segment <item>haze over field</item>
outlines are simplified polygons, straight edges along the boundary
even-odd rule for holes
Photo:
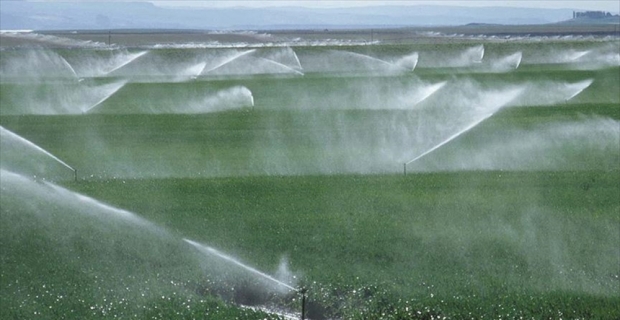
[[[480,1],[436,1],[433,7],[422,1],[224,1],[56,0],[0,1],[0,319],[207,319],[211,320],[354,319],[620,319],[620,24],[604,5],[610,1],[484,1],[488,7],[478,8]]]
[[[594,10],[611,11],[612,15],[618,13],[617,3],[613,1],[570,1],[561,3],[553,1],[532,2],[526,1],[499,2],[493,1],[468,1],[464,2],[446,1],[433,2],[429,1],[372,1],[368,2],[350,1],[345,2],[333,1],[308,2],[302,1],[263,2],[233,1],[218,2],[208,1],[164,1],[142,2],[54,1],[38,2],[16,1],[0,1],[0,29],[7,30],[23,29],[44,30],[89,29],[261,29],[373,27],[460,25],[472,23],[499,24],[539,24],[554,23],[571,19],[574,11]]]

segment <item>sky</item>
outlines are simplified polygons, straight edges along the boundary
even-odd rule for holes
[[[620,0],[614,0],[590,1],[578,0],[554,0],[550,1],[518,0],[507,1],[501,0],[488,0],[484,1],[468,0],[455,1],[445,0],[425,1],[427,0],[364,0],[360,1],[354,0],[343,1],[327,0],[315,0],[289,1],[285,0],[275,1],[232,1],[228,0],[212,1],[197,0],[191,1],[175,0],[173,1],[148,1],[160,6],[189,6],[212,7],[266,7],[289,6],[299,6],[317,8],[324,8],[347,7],[378,5],[439,5],[470,6],[474,7],[485,6],[519,7],[538,8],[562,8],[597,11],[605,11],[616,13],[620,12]]]

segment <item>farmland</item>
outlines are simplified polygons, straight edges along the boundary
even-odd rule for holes
[[[620,183],[620,58],[617,39],[578,37],[499,39],[446,37],[401,43],[312,39],[307,42],[269,44],[256,35],[253,42],[179,43],[102,46],[83,43],[82,34],[68,35],[62,47],[49,34],[36,38],[36,43],[54,40],[53,45],[4,47],[0,61],[1,191],[0,225],[2,318],[168,318],[259,319],[299,315],[301,300],[297,288],[308,288],[306,316],[312,319],[551,318],[607,319],[620,317]],[[10,42],[28,43],[35,38],[29,35]]]

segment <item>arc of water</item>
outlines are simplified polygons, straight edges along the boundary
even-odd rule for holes
[[[108,75],[125,66],[133,61],[134,61],[140,57],[141,57],[149,52],[150,51],[143,51],[133,55],[128,59],[124,62],[113,68],[109,71],[106,72],[105,75]]]
[[[71,65],[63,56],[59,55],[60,59],[65,66],[69,68],[69,69],[75,77],[79,79],[79,77],[75,70]]]
[[[590,53],[592,51],[588,50],[586,51],[580,51],[572,52],[569,57],[569,61],[575,61]]]
[[[185,238],[184,241],[190,244],[203,253],[211,254],[236,265],[259,276],[283,286],[296,292],[299,290],[275,278],[256,269],[246,265],[231,257],[222,253],[215,249],[211,247],[207,246],[201,244]]]
[[[485,48],[484,45],[480,45],[481,49],[480,48],[481,53],[480,51],[480,57],[478,61],[476,62],[482,62],[482,61],[484,57],[485,52]]]
[[[491,117],[494,113],[488,113],[479,119],[475,121],[469,125],[465,128],[446,139],[418,156],[409,161],[404,164],[406,165],[412,163],[436,150],[446,144],[473,128],[485,120]]]
[[[593,83],[593,79],[588,79],[583,81],[582,81],[568,85],[567,86],[572,89],[573,88],[577,89],[574,93],[565,100],[566,101],[570,100],[581,93]]]
[[[447,81],[443,81],[441,82],[435,83],[427,86],[423,89],[423,93],[416,102],[415,100],[413,105],[416,105],[424,101],[434,94],[442,88],[447,84]]]
[[[520,65],[522,60],[522,52],[520,51],[515,53],[514,54],[509,56],[508,58],[512,58],[516,59],[516,62],[514,68],[515,69],[519,68]]]
[[[303,76],[304,74],[304,73],[300,71],[290,67],[286,65],[270,59],[260,57],[262,58],[258,58],[260,59],[276,65],[282,67],[295,73]]]
[[[229,58],[218,64],[214,67],[206,71],[202,70],[201,71],[198,75],[211,72],[243,56],[247,55],[256,51],[256,49],[251,49],[237,54],[230,58]]]
[[[302,70],[303,68],[298,57],[296,53],[292,48],[291,50],[296,61],[299,69]]]
[[[358,53],[349,51],[337,51],[335,52],[340,52],[348,54],[365,59],[381,63],[391,67],[392,67],[396,66],[392,63],[375,57]]]
[[[413,53],[406,56],[404,56],[397,60],[394,64],[408,71],[414,71],[418,63],[419,59],[419,55],[417,52],[413,52]]]
[[[489,67],[490,67],[489,71],[494,72],[505,72],[510,70],[514,70],[518,69],[522,60],[522,53],[523,52],[519,51],[512,54],[503,57],[491,62]]]
[[[83,111],[83,113],[87,113],[89,112],[101,104],[108,99],[124,86],[126,83],[126,81],[122,81],[113,88],[109,93],[94,104]]]
[[[473,62],[474,63],[482,63],[482,61],[484,57],[485,49],[483,44],[477,46],[471,47],[461,54],[461,59],[465,59],[464,63],[468,64]]]
[[[202,72],[206,66],[207,63],[205,62],[201,62],[197,64],[186,69],[185,74],[191,75],[192,79],[196,79]]]
[[[0,136],[7,136],[20,142],[50,157],[75,173],[78,172],[74,168],[70,166],[66,163],[46,150],[42,148],[30,141],[16,134],[11,131],[4,128],[4,127],[0,126]]]
[[[92,207],[100,209],[104,212],[111,214],[117,217],[133,223],[138,226],[146,227],[158,232],[161,234],[168,234],[168,232],[163,228],[157,225],[152,222],[141,217],[135,213],[103,203],[93,198],[68,190],[50,182],[44,181],[43,183],[58,193],[71,196],[80,201],[87,204]],[[92,213],[92,211],[84,210],[85,213]]]

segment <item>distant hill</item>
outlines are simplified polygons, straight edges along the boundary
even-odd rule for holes
[[[159,7],[147,2],[46,2],[0,1],[0,29],[66,30],[139,29],[204,29],[211,30],[250,29],[259,30],[264,29],[321,28],[376,27],[425,26],[444,26],[465,25],[471,23],[520,25],[554,23],[570,19],[573,13],[573,9],[542,9],[495,7],[421,6],[387,6],[321,9],[294,7],[262,8],[230,8],[220,9]]]

